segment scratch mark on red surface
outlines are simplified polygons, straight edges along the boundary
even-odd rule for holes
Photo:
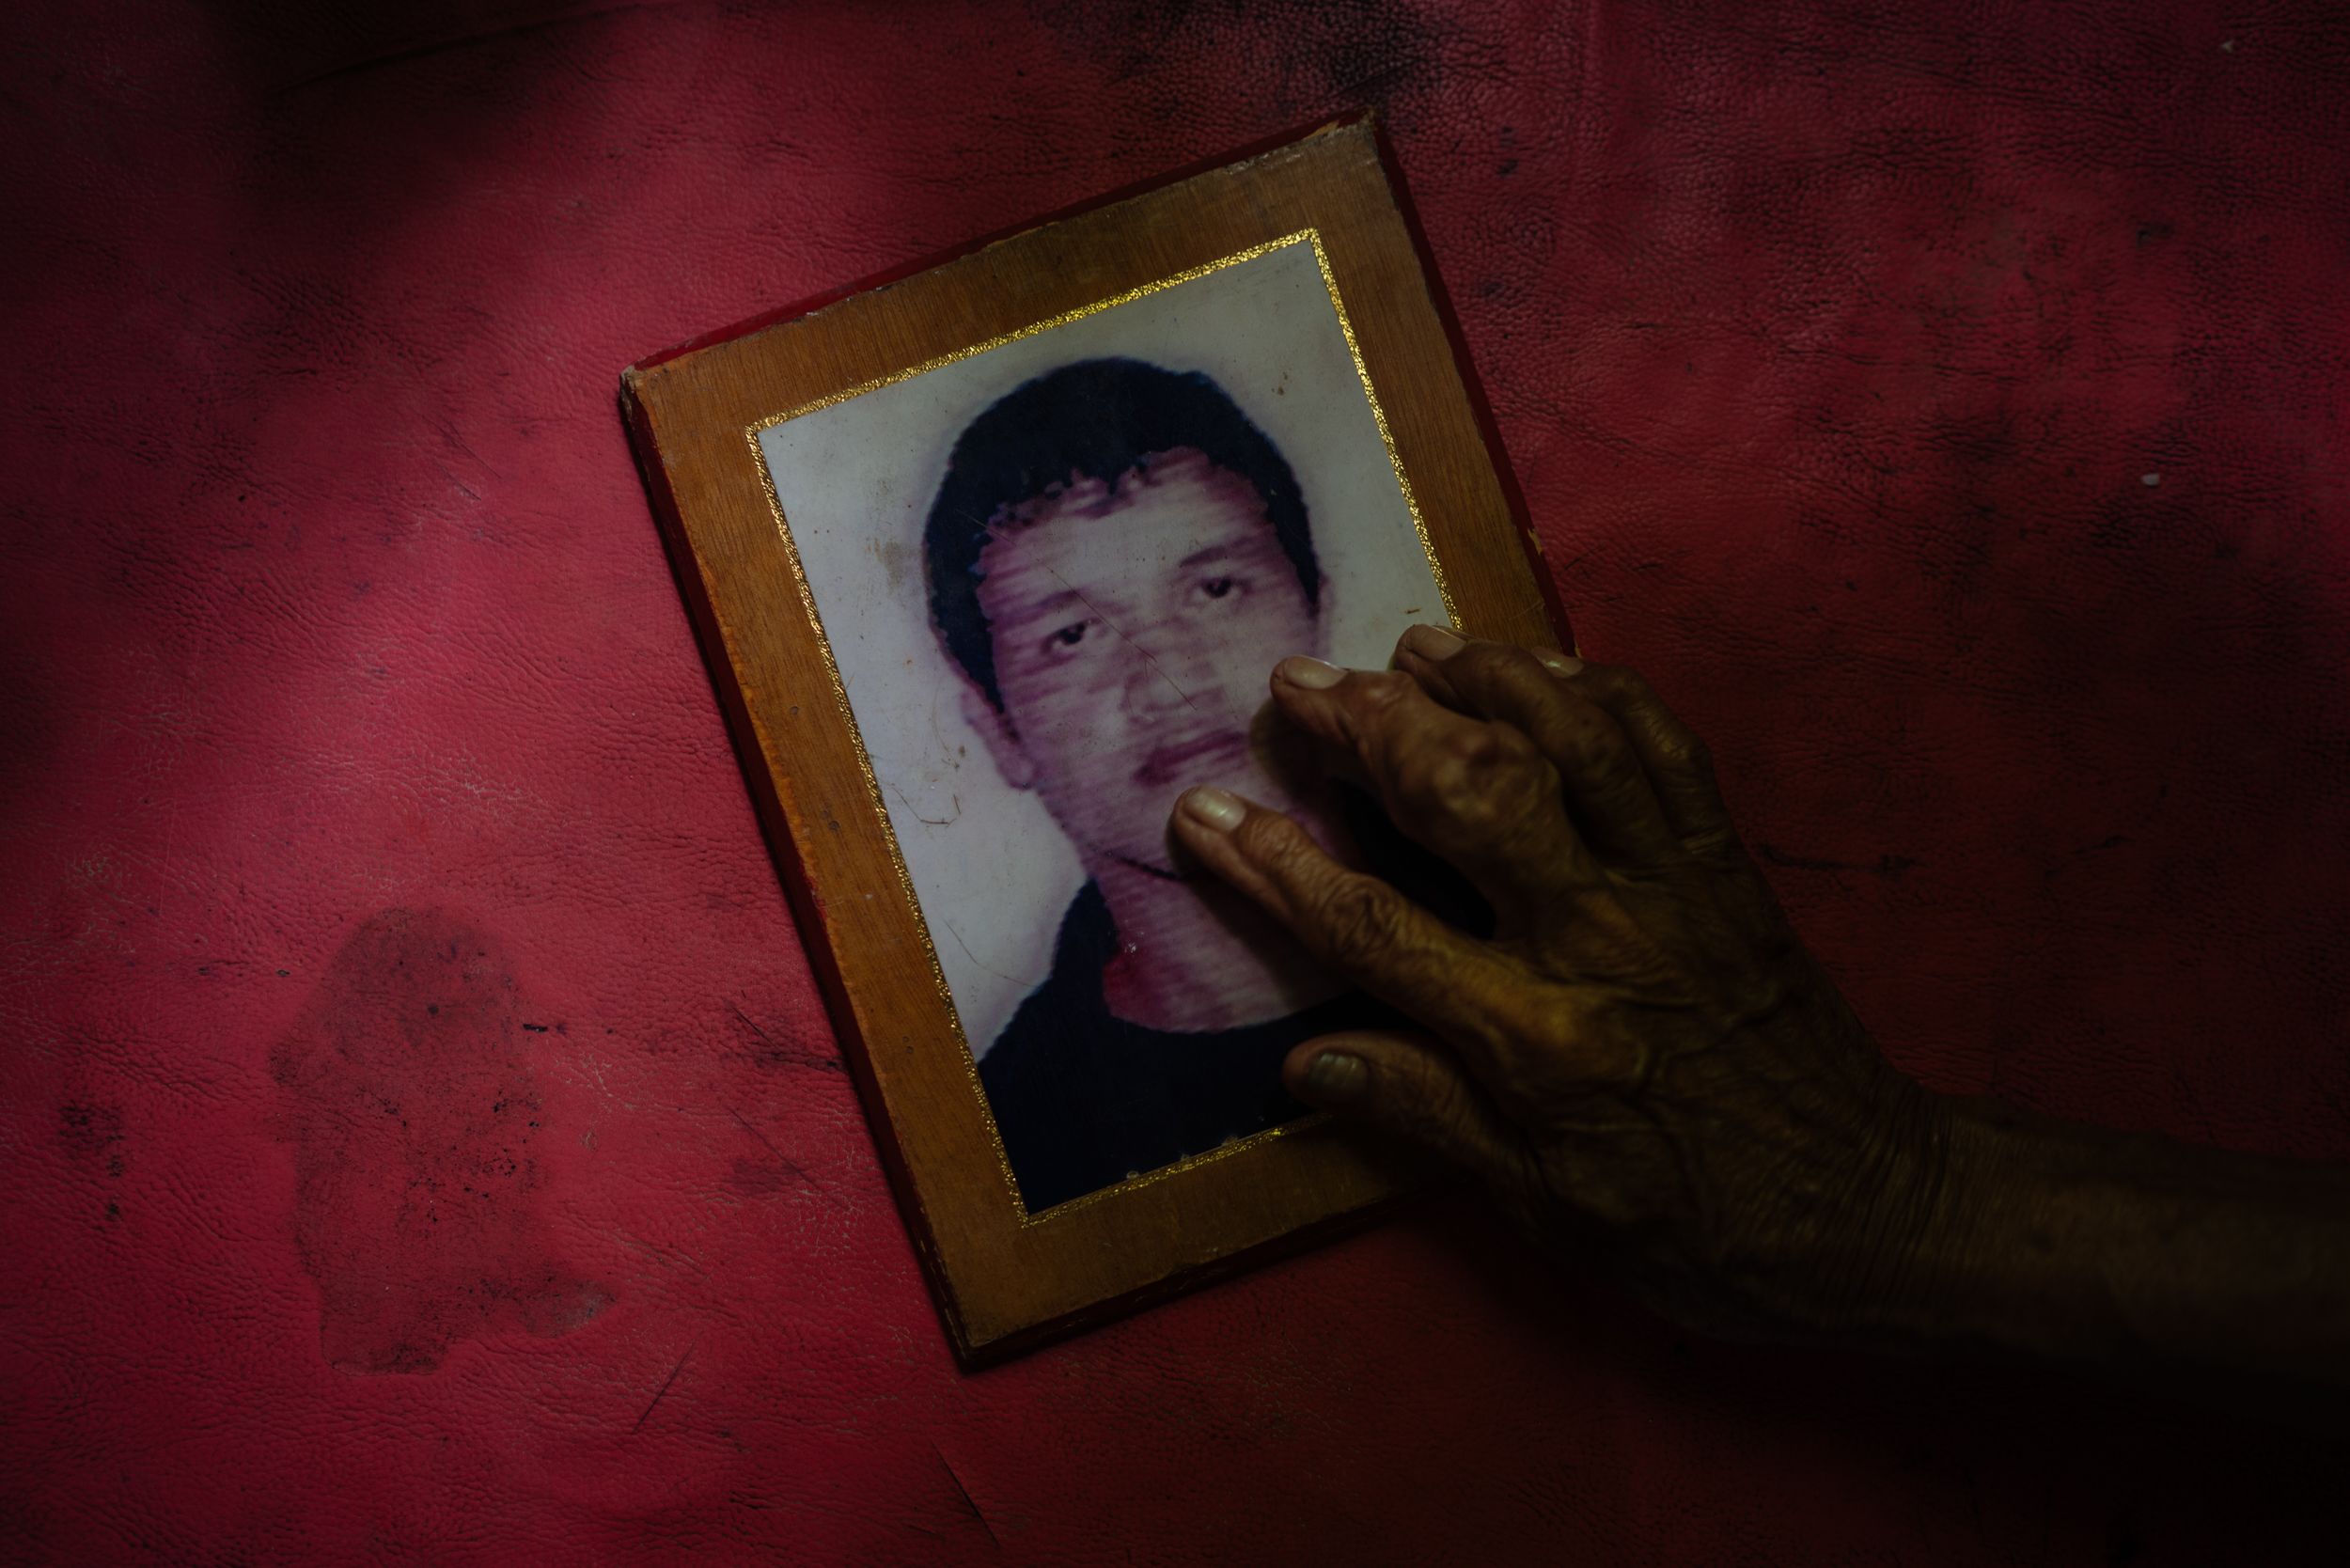
[[[988,1536],[991,1543],[999,1552],[1002,1548],[1002,1544],[983,1512],[979,1507],[951,1463],[934,1441],[932,1447],[967,1509]]]
[[[478,501],[481,498],[479,493],[461,479],[444,463],[436,462],[435,466],[447,480],[453,486],[470,499]]]
[[[807,1170],[787,1155],[736,1107],[728,1105],[729,1113],[739,1124],[764,1147],[776,1162],[813,1189],[821,1193],[823,1189]]]
[[[1783,869],[1837,872],[1856,871],[1875,875],[1889,881],[1899,881],[1907,871],[1921,863],[1918,858],[1888,853],[1882,855],[1872,866],[1797,855],[1785,852],[1769,843],[1757,841],[1754,852],[1767,864]]]
[[[752,1058],[762,1068],[799,1068],[838,1074],[844,1068],[838,1058],[791,1048],[776,1041],[760,1026],[730,997],[726,1004],[757,1043],[751,1049]]]
[[[689,1344],[644,1409],[631,1430],[631,1436],[640,1432],[652,1413],[677,1381],[685,1366],[690,1360],[697,1345],[697,1340]]]

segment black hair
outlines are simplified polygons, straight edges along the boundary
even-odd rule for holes
[[[946,648],[999,712],[1004,704],[996,679],[991,627],[978,598],[981,552],[1013,508],[1089,478],[1110,487],[1154,457],[1184,447],[1199,451],[1214,464],[1249,481],[1264,503],[1266,518],[1295,572],[1308,609],[1318,609],[1321,576],[1300,487],[1281,452],[1214,382],[1201,372],[1176,372],[1138,360],[1115,356],[1074,362],[1028,381],[989,406],[959,435],[925,527],[925,550],[932,620]]]

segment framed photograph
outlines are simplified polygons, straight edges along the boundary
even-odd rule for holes
[[[1291,652],[1376,667],[1416,621],[1536,644],[1567,640],[1373,124],[1360,118],[983,243],[915,271],[693,344],[627,370],[621,398],[650,490],[841,1039],[959,1356],[991,1359],[1360,1217],[1414,1183],[1408,1164],[1299,1106],[1279,1084],[1281,1058],[1302,1040],[1383,1016],[1174,850],[1166,823],[1183,789],[1212,782],[1292,811],[1342,857],[1442,882],[1357,794],[1326,778],[1268,705],[1267,671]]]

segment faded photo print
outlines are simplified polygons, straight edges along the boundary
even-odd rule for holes
[[[1273,1128],[1303,1112],[1278,1082],[1282,1056],[1313,1035],[1386,1016],[1317,969],[1279,929],[1176,853],[1166,824],[1183,790],[1213,783],[1298,817],[1335,855],[1363,865],[1392,852],[1359,799],[1331,785],[1269,708],[1267,671],[1292,652],[1379,667],[1403,628],[1448,615],[1312,244],[1301,239],[764,428],[759,441],[1024,1206],[1032,1214]],[[904,983],[932,983],[925,955],[907,952]]]

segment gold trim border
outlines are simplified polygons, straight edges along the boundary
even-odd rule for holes
[[[813,632],[836,708],[846,726],[868,799],[880,821],[893,872],[920,935],[925,960],[964,1062],[1021,1229],[1036,1226],[1328,1121],[1326,1115],[1315,1111],[1068,1200],[1032,1215],[1022,1198],[918,894],[912,883],[896,831],[776,491],[760,436],[776,426],[1296,244],[1309,243],[1348,352],[1449,620],[1457,627],[1460,619],[1449,581],[1402,463],[1318,229],[1310,227],[815,400],[745,426],[744,434],[796,594]]]

